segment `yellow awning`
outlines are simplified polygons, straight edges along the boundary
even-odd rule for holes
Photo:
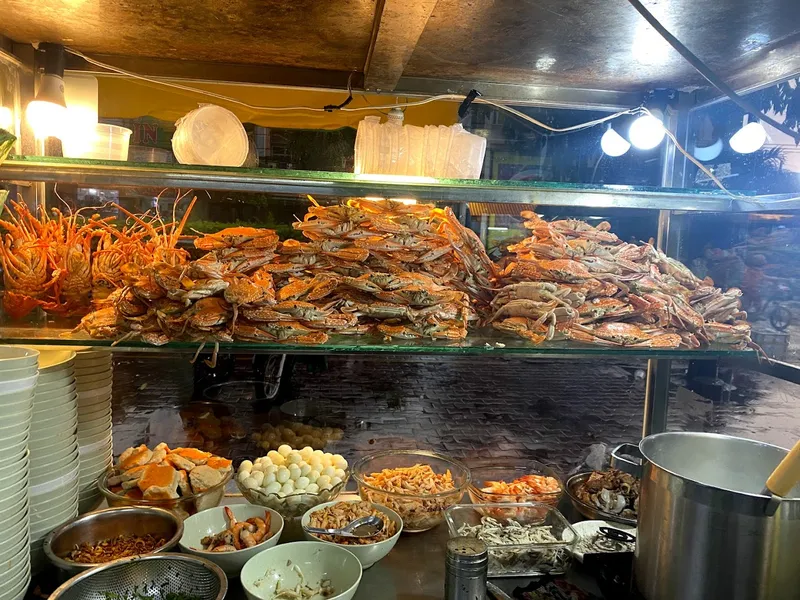
[[[377,111],[341,112],[282,111],[278,112],[258,111],[198,94],[122,77],[98,77],[99,103],[99,117],[129,119],[147,116],[173,122],[203,103],[219,104],[235,113],[240,120],[271,128],[336,129],[347,126],[354,127],[367,115],[382,115]],[[339,105],[347,96],[346,92],[333,92],[298,89],[214,83],[190,83],[191,87],[207,90],[238,99],[252,105],[276,107]],[[439,101],[406,109],[404,123],[412,125],[453,125],[457,120],[458,102]],[[348,107],[377,106],[415,100],[411,98],[384,95],[359,95],[355,96]]]

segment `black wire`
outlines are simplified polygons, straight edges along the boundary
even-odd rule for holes
[[[728,97],[743,110],[756,116],[770,125],[793,138],[795,142],[800,144],[800,133],[797,132],[778,122],[762,112],[749,102],[740,96],[674,36],[637,0],[627,0],[641,15],[673,48],[711,84]]]
[[[341,104],[337,105],[325,105],[323,108],[325,111],[330,112],[341,109],[345,107],[353,101],[352,86],[352,78],[356,71],[351,71],[347,82],[348,96]]]

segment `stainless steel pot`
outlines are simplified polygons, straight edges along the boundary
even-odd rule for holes
[[[713,434],[676,432],[651,435],[639,444],[644,459],[639,506],[638,535],[634,567],[637,586],[647,600],[784,600],[800,596],[800,484],[783,499],[761,494],[764,483],[788,451],[782,448],[745,439]]]

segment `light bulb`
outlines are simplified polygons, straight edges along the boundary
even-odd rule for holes
[[[13,113],[9,107],[0,106],[0,129],[4,129],[7,131],[12,132],[14,123],[13,122]]]
[[[719,137],[715,142],[708,146],[702,147],[695,147],[692,153],[698,160],[705,162],[713,160],[719,156],[723,148],[723,142]]]
[[[34,100],[29,103],[26,112],[26,118],[32,129],[37,139],[44,139],[48,137],[60,137],[67,113],[66,107],[47,101]]]
[[[64,82],[61,76],[45,72],[41,79],[35,99],[29,103],[26,109],[26,118],[32,129],[36,138],[43,139],[50,137],[60,137],[67,115],[66,103],[64,96]]]
[[[730,146],[735,152],[745,154],[751,153],[757,151],[765,144],[767,137],[766,131],[760,122],[755,121],[746,124],[732,136],[729,142]]]
[[[626,140],[610,126],[608,128],[601,138],[601,148],[605,154],[615,158],[626,153],[630,148],[631,144]]]
[[[662,121],[650,114],[645,114],[634,121],[631,125],[629,132],[629,138],[632,145],[641,150],[649,150],[654,148],[660,144],[665,135],[665,131]]]

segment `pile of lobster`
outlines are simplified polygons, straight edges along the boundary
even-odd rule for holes
[[[713,286],[713,281],[696,277],[686,266],[656,249],[651,243],[641,244],[625,243],[612,233],[607,222],[592,226],[581,220],[545,221],[532,212],[524,211],[522,215],[532,235],[510,248],[517,258],[500,273],[490,321],[496,329],[518,335],[535,343],[551,340],[567,339],[601,345],[696,348],[711,342],[718,342],[741,347],[751,344],[750,327],[740,305],[741,290],[734,288],[724,291]]]

